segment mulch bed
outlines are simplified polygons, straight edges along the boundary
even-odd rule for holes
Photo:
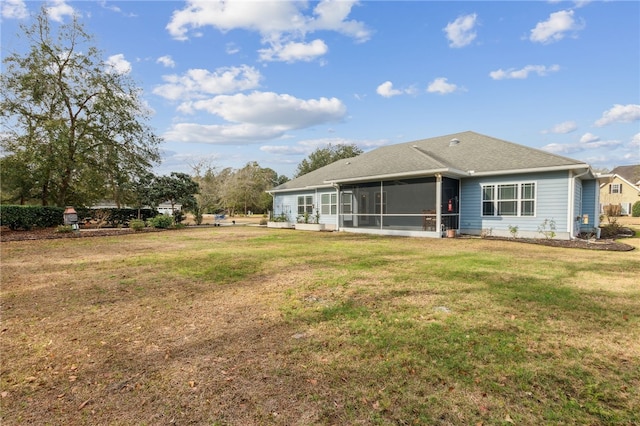
[[[167,231],[163,229],[146,228],[138,232],[128,228],[118,228],[82,229],[78,232],[61,233],[55,228],[36,229],[27,231],[21,230],[11,230],[3,226],[0,230],[0,242],[68,238],[81,238],[105,236],[113,236],[137,233],[156,232]],[[486,237],[489,239],[501,240],[543,245],[555,247],[587,249],[592,250],[621,251],[631,251],[635,247],[610,239],[591,240],[591,241],[579,239],[569,240],[547,239],[535,239],[492,237]]]
[[[634,250],[633,246],[616,241],[612,239],[587,240],[579,239],[569,240],[547,239],[534,239],[493,237],[488,237],[487,239],[510,241],[564,248],[573,248],[593,250],[620,251],[629,251]]]
[[[140,231],[136,231],[128,228],[116,228],[84,229],[73,232],[57,232],[57,228],[45,228],[33,229],[28,231],[22,230],[13,230],[3,227],[0,231],[0,242],[17,241],[24,241],[48,239],[75,238],[80,238],[106,236],[113,236],[137,233],[156,232],[164,231],[160,229],[146,228]]]

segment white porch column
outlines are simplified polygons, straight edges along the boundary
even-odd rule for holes
[[[442,225],[441,215],[442,211],[441,212],[442,200],[442,175],[439,173],[435,175],[436,179],[436,232],[438,232],[439,236],[442,237],[441,227]]]

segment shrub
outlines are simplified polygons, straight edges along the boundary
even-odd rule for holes
[[[4,205],[0,207],[0,225],[7,226],[13,230],[21,229],[28,230],[32,228],[48,228],[63,224],[63,218],[64,208],[44,206],[26,206]]]
[[[637,201],[633,204],[632,209],[632,216],[635,217],[640,217],[640,201]]]
[[[538,227],[538,232],[543,234],[544,235],[546,239],[553,239],[556,235],[556,223],[554,219],[545,219],[542,224]]]
[[[73,230],[73,226],[71,225],[58,225],[57,229],[56,230],[57,233],[71,233]]]
[[[615,237],[620,234],[622,226],[618,223],[616,218],[609,217],[609,221],[608,225],[601,226],[601,238],[611,238]]]
[[[170,228],[173,224],[173,218],[168,215],[158,215],[154,217],[147,220],[147,224],[151,227],[159,229],[165,229]]]
[[[140,231],[145,228],[145,222],[141,219],[133,219],[129,221],[129,227],[135,231]]]

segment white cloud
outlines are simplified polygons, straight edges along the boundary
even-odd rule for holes
[[[153,88],[153,93],[168,99],[173,100],[201,99],[209,95],[215,95],[232,93],[238,91],[254,89],[258,87],[262,76],[259,71],[252,67],[245,65],[235,67],[226,67],[218,68],[213,72],[203,69],[192,69],[187,71],[184,75],[180,76],[174,74],[163,76],[163,80],[167,83]]]
[[[50,2],[52,5],[46,8],[47,13],[49,17],[53,20],[57,22],[63,22],[64,16],[73,16],[76,12],[70,5],[66,4],[66,0],[54,0]]]
[[[447,78],[439,77],[441,78],[437,78],[428,85],[427,90],[429,93],[433,93],[446,94],[454,92],[461,89],[457,85],[447,82]]]
[[[476,23],[477,15],[475,14],[470,14],[468,15],[460,16],[453,22],[448,23],[446,27],[442,30],[446,33],[447,38],[449,41],[449,47],[458,48],[466,46],[472,42],[476,37],[476,32],[474,31]]]
[[[310,43],[298,42],[291,42],[283,45],[279,43],[273,43],[271,48],[261,49],[258,51],[260,55],[260,59],[264,61],[278,61],[289,62],[289,63],[297,61],[310,61],[318,57],[325,55],[328,51],[328,47],[321,39],[316,39]]]
[[[601,127],[615,123],[629,123],[640,120],[640,105],[636,104],[631,104],[625,105],[615,104],[612,108],[604,112],[601,118],[597,120],[594,124],[597,127]]]
[[[319,138],[317,139],[309,139],[300,141],[295,145],[267,145],[260,147],[260,150],[271,154],[284,155],[307,155],[314,151],[315,149],[325,147],[329,145],[356,145],[364,151],[386,145],[390,142],[386,140],[357,140],[342,138]]]
[[[343,119],[346,113],[346,108],[342,102],[335,98],[324,98],[304,100],[288,95],[269,92],[255,92],[248,95],[242,94],[217,96],[211,99],[193,102],[188,106],[193,110],[204,111],[222,118],[230,124],[203,125],[194,123],[180,123],[173,126],[163,137],[169,141],[198,142],[202,143],[223,144],[252,143],[284,136],[287,131],[310,127]]]
[[[594,135],[591,133],[585,133],[580,139],[580,143],[591,143],[599,141],[600,139],[598,136]]]
[[[531,31],[529,39],[533,42],[537,42],[546,44],[558,41],[564,38],[567,32],[575,32],[584,28],[584,22],[576,22],[574,19],[574,10],[564,10],[555,13],[551,13],[547,21],[539,22]]]
[[[240,52],[240,49],[235,43],[231,42],[229,44],[228,42],[225,49],[226,53],[231,55]]]
[[[556,125],[552,128],[549,130],[542,131],[543,134],[551,133],[556,134],[566,134],[574,131],[578,128],[576,122],[572,121],[566,121]]]
[[[306,60],[318,56],[320,51],[327,51],[324,41],[316,40],[310,43],[305,42],[306,34],[318,31],[335,31],[346,35],[360,42],[368,40],[371,33],[361,21],[347,20],[352,8],[357,2],[352,0],[346,1],[324,0],[317,4],[311,14],[305,14],[308,2],[273,1],[257,2],[234,1],[230,2],[222,0],[203,1],[189,0],[183,10],[175,10],[166,28],[173,38],[180,40],[187,40],[190,30],[211,26],[225,33],[234,29],[242,29],[259,33],[262,37],[262,43],[270,47],[259,52],[268,60],[279,60],[292,61],[297,59]],[[298,52],[302,48],[303,52]]]
[[[166,67],[170,68],[174,68],[176,65],[175,61],[174,61],[170,55],[164,55],[166,56],[159,57],[156,61],[156,63],[159,63]]]
[[[416,92],[412,86],[406,89],[393,89],[393,83],[389,81],[386,81],[380,85],[376,89],[376,93],[381,96],[385,98],[389,98],[393,96],[404,95],[410,95]]]
[[[346,112],[346,106],[337,98],[324,98],[304,100],[285,94],[278,94],[271,92],[254,92],[250,94],[221,95],[207,100],[195,101],[192,106],[196,110],[206,111],[219,116],[231,122],[283,127],[288,130],[308,127],[327,122],[337,121],[343,118]]]
[[[636,147],[640,148],[640,133],[636,133],[632,138],[630,143],[630,147]]]
[[[107,67],[107,72],[110,73],[120,74],[122,75],[131,73],[131,63],[125,59],[123,54],[116,54],[118,55],[113,55],[108,58],[105,63]]]
[[[23,19],[28,18],[29,14],[25,4],[24,0],[3,0],[0,11],[1,18],[10,19]]]
[[[527,79],[530,73],[534,73],[540,76],[545,76],[552,72],[556,72],[560,70],[560,65],[555,64],[548,67],[543,65],[528,65],[521,69],[517,70],[513,68],[505,70],[500,69],[489,73],[490,77],[495,80],[512,79]]]
[[[225,125],[205,125],[194,123],[176,123],[162,136],[167,141],[193,143],[201,143],[225,145],[233,145],[241,143],[257,143],[266,139],[272,139],[282,135],[287,130],[273,126],[257,126],[249,124]]]
[[[602,148],[613,148],[621,146],[623,142],[616,140],[611,140],[601,141],[599,139],[595,141],[563,144],[555,143],[549,144],[542,147],[542,150],[556,154],[567,155],[590,150],[594,150]]]

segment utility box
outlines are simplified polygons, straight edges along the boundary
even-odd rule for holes
[[[69,206],[64,210],[63,217],[64,225],[71,225],[74,230],[78,230],[79,229],[78,224],[78,215],[74,208]]]

